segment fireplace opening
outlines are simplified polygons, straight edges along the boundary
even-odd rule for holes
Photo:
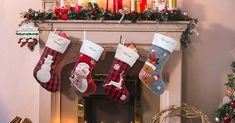
[[[138,77],[138,73],[143,65],[144,63],[141,61],[137,61],[133,67],[131,68],[126,77],[127,78],[125,84],[130,94],[130,99],[128,103],[121,105],[113,100],[106,96],[103,88],[103,83],[105,80],[108,72],[113,60],[114,53],[108,53],[104,60],[99,60],[96,64],[92,73],[92,77],[97,86],[97,90],[95,94],[88,97],[84,96],[80,93],[73,87],[71,87],[69,79],[70,73],[73,68],[75,64],[75,62],[65,66],[61,72],[62,76],[61,80],[62,84],[61,97],[60,107],[61,113],[60,115],[61,123],[145,123],[149,122],[152,116],[159,110],[160,102],[160,98],[152,94],[147,88],[143,86]]]
[[[106,77],[106,75],[101,75],[95,74],[94,78],[93,76],[95,82],[97,86],[97,91],[94,95],[87,97],[83,97],[84,103],[84,120],[88,123],[135,123],[135,120],[140,120],[140,115],[141,111],[140,104],[140,97],[139,99],[140,90],[138,76],[134,75],[128,75],[127,77],[126,86],[129,91],[130,95],[130,99],[127,104],[121,105],[105,95],[104,90],[102,87],[104,81]]]

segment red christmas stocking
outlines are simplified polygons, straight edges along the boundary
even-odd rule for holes
[[[73,86],[82,93],[83,93],[88,96],[89,95],[93,94],[96,90],[96,86],[91,76],[91,72],[96,62],[100,57],[104,49],[100,46],[94,43],[87,40],[84,40],[80,50],[80,55],[79,53],[78,59],[71,73],[70,79],[71,83],[72,87]]]
[[[110,97],[121,104],[122,104],[126,103],[129,99],[129,93],[125,85],[125,76],[129,68],[131,68],[139,57],[138,53],[131,49],[127,47],[120,44],[119,44],[116,51],[115,56],[115,58],[112,64],[111,68],[105,81],[103,86],[105,90],[105,93]]]
[[[57,92],[55,91],[60,90],[61,85],[60,84],[60,80],[58,76],[55,72],[55,69],[58,63],[58,61],[60,57],[65,51],[70,43],[70,40],[67,39],[65,33],[61,33],[60,36],[54,33],[50,33],[47,41],[46,46],[42,55],[34,70],[33,74],[35,78],[40,84],[41,86],[47,90],[53,92]]]

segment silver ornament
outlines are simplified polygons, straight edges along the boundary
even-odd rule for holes
[[[216,116],[215,121],[218,123],[220,122],[220,119],[217,117]]]

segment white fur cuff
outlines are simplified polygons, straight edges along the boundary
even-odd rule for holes
[[[99,45],[87,40],[84,40],[81,48],[80,52],[90,57],[96,61],[98,61],[101,55],[104,50],[104,48],[103,48]]]
[[[64,38],[56,34],[51,32],[48,37],[47,44],[46,42],[46,47],[48,47],[61,53],[64,53],[70,43],[70,40]]]
[[[131,67],[133,66],[136,61],[139,57],[139,54],[131,49],[123,45],[119,44],[116,51],[115,56],[116,59],[121,60],[121,61],[126,63]]]
[[[167,36],[157,33],[155,33],[154,36],[152,44],[160,47],[172,53],[176,46],[177,42],[173,39]]]

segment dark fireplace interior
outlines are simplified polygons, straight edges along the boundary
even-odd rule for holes
[[[89,123],[134,123],[135,119],[135,112],[137,103],[139,100],[139,93],[140,91],[138,82],[138,77],[134,76],[127,76],[127,80],[126,85],[130,93],[130,98],[129,102],[123,105],[121,105],[115,101],[111,100],[106,96],[102,87],[103,80],[105,79],[105,75],[95,75],[103,78],[100,80],[95,80],[98,87],[96,94],[88,97],[83,97],[84,101],[84,119]],[[96,76],[92,78],[96,79]]]

